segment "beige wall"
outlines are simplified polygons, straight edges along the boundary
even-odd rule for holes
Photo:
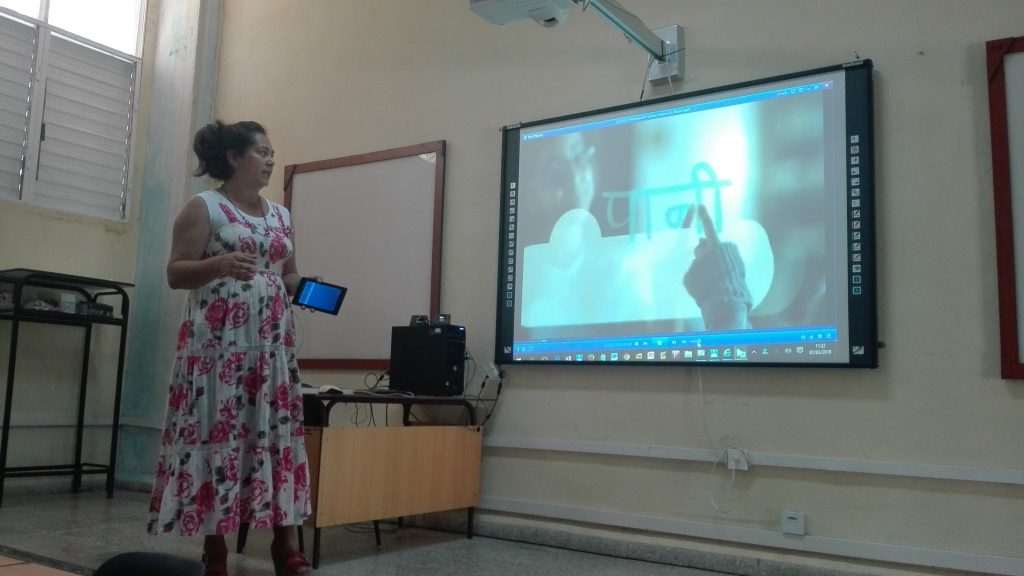
[[[123,223],[49,210],[11,201],[0,201],[0,269],[19,268],[32,268],[71,274],[131,282],[134,274],[137,227],[137,218],[131,218],[129,222]]]
[[[9,446],[8,466],[67,464],[73,460],[73,439],[85,331],[80,328],[39,324],[21,324],[16,361],[15,394],[12,404],[12,433]],[[0,269],[29,268],[132,283],[134,273],[137,231],[137,220],[121,223],[63,213],[0,199]],[[109,454],[109,423],[113,412],[119,333],[116,328],[99,326],[93,330],[88,379],[89,389],[85,420],[91,431],[86,436],[84,458],[91,462],[106,462]],[[0,391],[6,381],[11,322],[0,322]],[[14,489],[39,480],[8,480],[8,485]],[[120,305],[116,298],[107,303]],[[0,410],[5,400],[0,395]]]
[[[881,366],[874,371],[555,367],[510,367],[498,412],[488,425],[483,484],[483,516],[512,522],[504,513],[672,533],[671,543],[692,537],[846,556],[1007,573],[1024,572],[1024,499],[1020,490],[1024,444],[1016,440],[1024,414],[1024,384],[1000,380],[984,41],[1023,33],[1024,4],[1014,0],[764,0],[628,0],[623,3],[652,27],[679,24],[686,28],[687,79],[674,89],[688,91],[864,58],[875,60],[878,190]],[[493,346],[494,291],[487,279],[494,278],[501,126],[633,101],[639,96],[647,57],[594,13],[574,13],[554,31],[526,21],[497,28],[470,13],[466,0],[399,1],[225,0],[216,111],[224,120],[256,119],[268,126],[280,166],[442,139],[448,142],[442,309],[467,328],[471,353],[484,364]],[[117,225],[3,202],[0,206],[0,268],[32,267],[132,281],[138,221]],[[754,454],[753,468],[735,479],[701,459],[707,450],[738,443]],[[52,389],[61,372],[74,373],[74,360],[46,355],[28,373],[43,391]],[[808,537],[784,539],[777,531],[782,509],[807,513]],[[363,374],[306,373],[307,381],[361,386]],[[280,201],[281,169],[266,194]],[[669,94],[667,87],[648,91],[648,97]],[[38,346],[61,344],[36,335]]]
[[[1020,488],[1024,443],[1017,441],[1024,418],[1024,384],[1000,380],[984,41],[1023,33],[1024,4],[1016,1],[916,0],[841,1],[837,0],[634,0],[623,3],[652,27],[682,24],[687,45],[685,92],[869,57],[876,65],[879,262],[881,368],[873,371],[559,367],[510,367],[498,413],[489,425],[482,507],[819,552],[978,568],[986,555],[997,557],[987,568],[1011,572],[1024,566],[1024,503]],[[647,57],[594,13],[575,13],[553,31],[529,22],[494,27],[471,13],[465,0],[378,2],[307,2],[226,0],[216,114],[227,119],[257,118],[268,126],[280,166],[440,139],[448,141],[442,308],[467,328],[470,351],[484,364],[493,346],[494,291],[488,280],[494,276],[501,126],[633,101],[638,98]],[[735,480],[700,458],[701,450],[737,442],[754,454],[754,468]],[[809,534],[804,540],[779,535],[779,512],[786,509],[806,512]],[[674,460],[608,454],[642,453],[653,446],[676,450]],[[317,383],[363,377],[306,373]],[[283,184],[278,170],[270,190]],[[712,496],[729,512],[715,511]],[[855,472],[821,472],[838,466]],[[791,456],[794,468],[779,466]]]

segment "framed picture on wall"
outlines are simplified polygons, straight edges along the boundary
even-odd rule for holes
[[[993,166],[995,218],[1001,350],[1001,376],[1007,379],[1024,379],[1024,341],[1021,337],[1024,329],[1024,226],[1014,227],[1024,216],[1024,36],[990,41],[986,45]]]

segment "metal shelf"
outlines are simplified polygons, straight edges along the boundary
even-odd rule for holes
[[[0,320],[11,321],[10,346],[0,444],[0,505],[2,505],[4,482],[7,477],[48,476],[72,476],[72,492],[79,492],[83,475],[106,474],[106,489],[108,498],[112,498],[116,468],[116,457],[126,341],[126,331],[129,306],[129,298],[125,288],[133,285],[128,283],[43,271],[20,268],[0,271],[0,285],[11,285],[13,309],[0,311]],[[74,461],[70,464],[12,467],[7,466],[8,446],[17,354],[19,329],[22,322],[81,327],[85,330],[81,374],[79,382]],[[88,374],[92,329],[93,325],[110,325],[120,327],[120,338],[110,445],[109,464],[82,463],[82,449]],[[99,298],[116,297],[120,299],[119,315],[114,317],[21,308],[25,288],[38,288],[72,292],[80,296],[82,301],[98,304]]]

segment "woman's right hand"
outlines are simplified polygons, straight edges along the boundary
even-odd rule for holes
[[[255,271],[256,260],[254,256],[242,252],[236,251],[222,256],[218,256],[219,276],[229,276],[241,280],[251,280],[255,275]]]

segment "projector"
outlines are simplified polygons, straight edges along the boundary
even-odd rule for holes
[[[577,3],[573,0],[469,0],[471,10],[492,24],[501,25],[518,20],[531,19],[546,27],[555,27],[567,18],[569,9],[573,8]]]

